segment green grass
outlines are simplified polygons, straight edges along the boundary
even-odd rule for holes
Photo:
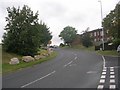
[[[100,51],[95,51],[95,47],[93,46],[87,48],[81,45],[78,45],[70,47],[66,47],[64,48],[71,49],[72,49],[84,51],[88,51],[93,52],[94,51],[98,54],[110,56],[118,56],[120,54],[115,50],[108,50],[102,51],[98,50]]]
[[[51,53],[51,55],[45,58],[31,62],[27,63],[22,61],[21,58],[22,56],[17,55],[15,54],[4,52],[3,51],[3,56],[2,69],[2,73],[5,74],[13,72],[17,70],[22,69],[28,67],[35,66],[33,65],[39,64],[45,61],[51,60],[53,58],[57,56],[57,53],[55,52]],[[19,64],[15,65],[10,65],[9,62],[11,58],[14,58],[12,57],[16,57],[20,59],[21,60]]]
[[[22,58],[22,56],[12,53],[8,53],[2,50],[2,64],[4,64],[9,63],[10,59],[14,57],[18,57],[16,58],[20,59]]]
[[[109,50],[105,51],[96,51],[98,54],[111,56],[118,56],[119,55],[117,51],[115,50]]]

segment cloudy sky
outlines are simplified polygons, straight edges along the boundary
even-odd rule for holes
[[[49,28],[50,26],[50,33],[51,31],[53,36],[52,40],[52,44],[58,44],[58,46],[60,42],[62,42],[58,36],[63,29],[65,27],[69,25],[70,26],[75,27],[79,34],[88,27],[91,29],[89,30],[93,30],[101,27],[101,20],[100,3],[97,1],[99,0],[0,0],[0,42],[4,31],[5,24],[6,26],[5,18],[7,15],[7,13],[6,8],[9,7],[15,6],[17,8],[18,6],[23,7],[23,5],[28,5],[34,13],[38,11],[39,11],[39,20],[41,20],[46,23]],[[105,17],[110,11],[114,9],[116,5],[119,1],[120,0],[100,0],[102,1],[103,13],[103,17]]]

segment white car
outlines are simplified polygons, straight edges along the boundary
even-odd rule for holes
[[[117,48],[117,52],[120,52],[120,44]]]

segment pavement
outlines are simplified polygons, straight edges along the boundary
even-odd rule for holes
[[[22,70],[19,70],[13,73],[6,75],[2,77],[2,87],[5,88],[89,88],[102,89],[106,88],[115,89],[119,87],[118,83],[119,75],[118,71],[120,71],[119,68],[118,59],[117,57],[113,57],[103,56],[97,54],[93,52],[89,52],[77,50],[61,49],[60,50],[59,48],[55,50],[60,54],[57,57],[52,60],[33,66],[35,67],[26,68]]]

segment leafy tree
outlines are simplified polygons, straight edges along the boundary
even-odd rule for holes
[[[47,34],[46,33],[48,33],[49,32],[47,27],[46,26],[46,25],[39,24],[38,21],[38,13],[37,11],[34,15],[33,12],[34,11],[30,11],[32,10],[27,6],[25,4],[21,10],[19,9],[21,8],[16,9],[15,7],[10,8],[9,6],[7,9],[8,13],[8,17],[6,17],[6,21],[8,22],[5,28],[6,31],[3,36],[3,44],[4,44],[3,46],[6,51],[15,53],[23,55],[32,55],[33,57],[34,53],[35,55],[39,47],[43,42],[42,41],[44,37],[43,38],[43,34],[47,36],[48,35],[52,36],[49,34],[51,33]],[[43,32],[47,32],[45,33],[43,33]]]
[[[38,27],[41,31],[41,42],[45,47],[47,45],[52,38],[51,31],[50,33],[48,26],[47,28],[47,24],[46,26],[44,22],[42,25],[42,23],[38,25]]]
[[[109,32],[107,33],[114,38],[116,42],[117,41],[119,41],[120,40],[120,32],[119,28],[120,30],[120,4],[117,4],[114,10],[113,10],[103,19],[103,23],[102,24],[105,31],[105,32]],[[119,39],[119,40],[116,40],[117,39]],[[112,41],[114,42],[114,40]]]
[[[59,46],[61,47],[63,47],[66,46],[62,43],[61,42]]]
[[[87,47],[92,46],[92,38],[90,38],[90,36],[88,32],[86,31],[85,30],[81,38],[83,46]]]
[[[77,35],[77,30],[75,30],[75,28],[68,26],[67,27],[66,26],[60,34],[59,37],[61,37],[62,40],[64,40],[64,43],[70,45],[71,45],[71,44],[76,37]]]

